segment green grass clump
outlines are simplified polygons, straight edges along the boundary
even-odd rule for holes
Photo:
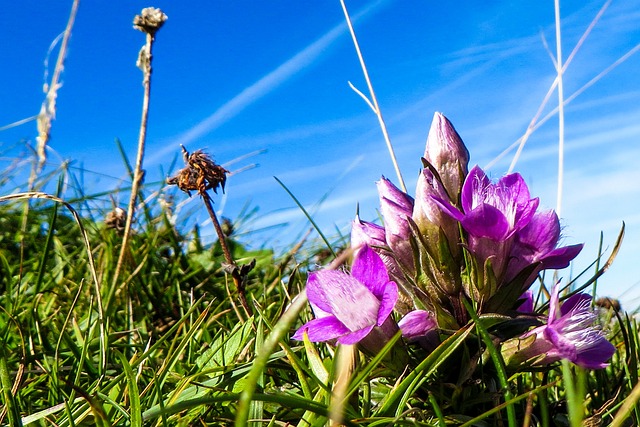
[[[256,267],[247,275],[247,294],[255,315],[247,319],[238,301],[219,243],[201,243],[198,228],[183,221],[174,226],[167,203],[141,211],[131,238],[120,283],[111,283],[123,233],[99,220],[75,220],[70,206],[32,194],[0,203],[0,372],[3,396],[0,414],[1,424],[77,426],[86,425],[246,425],[325,425],[336,407],[335,392],[342,370],[338,351],[330,345],[289,341],[289,332],[309,315],[296,316],[305,300],[291,300],[303,290],[308,266],[326,258],[326,249],[311,242],[277,255],[270,249],[250,250],[231,234],[228,239],[233,257],[240,265],[256,258]],[[521,425],[569,425],[569,414],[576,414],[588,425],[607,425],[622,410],[634,423],[640,419],[635,388],[638,383],[638,326],[635,317],[612,310],[602,310],[602,320],[618,350],[609,368],[590,372],[574,367],[526,372],[505,378],[507,389],[495,379],[495,367],[480,338],[484,333],[472,323],[447,339],[419,365],[399,377],[384,368],[384,352],[373,358],[354,351],[339,412],[345,425],[507,425],[507,407]],[[162,186],[157,197],[183,197]],[[77,195],[75,206],[96,202],[90,197]],[[93,212],[93,218],[105,218],[108,208]],[[336,249],[346,243],[340,240],[331,243]],[[85,245],[83,229],[90,245]]]

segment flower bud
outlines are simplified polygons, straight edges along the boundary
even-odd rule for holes
[[[436,112],[428,135],[424,157],[437,171],[452,202],[457,203],[463,183],[468,172],[469,153],[462,140],[451,123],[445,116],[438,112]]]
[[[383,176],[377,183],[380,200],[381,211],[384,219],[384,226],[387,243],[395,256],[397,261],[409,270],[413,270],[414,266],[413,261],[413,255],[409,239],[411,233],[411,229],[408,221],[412,215],[414,207],[414,202],[413,198],[403,192],[387,179]]]

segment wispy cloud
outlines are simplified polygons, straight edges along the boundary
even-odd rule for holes
[[[185,145],[209,133],[234,117],[261,98],[272,92],[292,77],[318,60],[339,37],[347,35],[346,24],[342,22],[334,27],[319,38],[277,67],[240,92],[199,123],[183,133],[168,145],[151,156],[149,162],[164,157],[167,152],[174,150],[180,144]],[[354,16],[354,20],[361,18],[377,8],[382,2],[376,2],[361,10]]]

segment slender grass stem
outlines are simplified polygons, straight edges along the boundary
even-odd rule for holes
[[[152,49],[155,38],[155,33],[162,25],[167,16],[160,12],[161,15],[155,27],[151,27],[140,25],[134,26],[146,33],[146,44],[140,52],[138,60],[138,66],[142,69],[143,75],[143,85],[144,89],[140,130],[139,131],[138,148],[136,161],[126,220],[121,248],[113,278],[112,286],[117,287],[119,277],[127,250],[130,237],[132,221],[135,211],[135,206],[138,193],[144,177],[144,172],[142,168],[144,156],[151,90],[152,60]],[[145,9],[142,13],[142,18],[145,19]]]
[[[358,90],[352,85],[351,86],[360,96],[364,98],[368,105],[372,108],[378,119],[380,127],[382,132],[396,173],[399,181],[401,191],[408,192],[402,176],[386,126],[385,122],[383,117],[367,70],[351,20],[345,4],[344,0],[341,0],[341,4],[345,17],[359,60],[369,91],[371,99],[370,101]]]
[[[513,158],[507,173],[512,173],[524,147],[530,136],[543,122],[538,120],[557,86],[558,82],[557,75],[540,105],[536,113],[529,124],[524,135],[513,144],[491,161],[484,169],[488,169],[501,159],[505,154],[513,149],[517,144],[518,148]],[[608,0],[601,8],[582,35],[580,39],[571,52],[563,66],[564,73],[573,59],[584,43],[587,38],[610,4],[612,0]],[[564,101],[565,105],[569,103],[569,99],[573,99],[574,94],[568,99]],[[547,47],[546,41],[543,37],[544,46]],[[545,122],[549,116],[545,116]]]
[[[554,0],[555,12],[556,42],[556,65],[558,85],[557,89],[558,93],[558,117],[559,121],[558,126],[558,172],[557,195],[556,211],[559,217],[561,216],[563,190],[564,170],[564,98],[563,75],[564,72],[562,64],[562,46],[560,14],[560,0]]]
[[[47,159],[46,154],[46,149],[47,143],[50,137],[51,123],[55,116],[56,108],[57,91],[62,86],[59,82],[63,69],[72,29],[74,24],[79,4],[79,0],[74,0],[67,23],[64,31],[52,77],[50,83],[45,83],[46,97],[42,104],[41,109],[37,117],[38,136],[36,149],[38,160],[37,164],[32,170],[29,180],[29,190],[33,192],[34,188],[35,179],[42,169]]]
[[[8,414],[9,424],[12,427],[23,426],[19,415],[19,411],[16,404],[12,390],[12,386],[6,361],[6,355],[5,351],[6,345],[4,341],[0,341],[0,385],[4,402],[4,406]]]

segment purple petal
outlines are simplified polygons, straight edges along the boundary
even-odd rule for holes
[[[414,219],[418,217],[423,216],[433,223],[439,220],[442,211],[439,207],[439,205],[433,198],[437,198],[446,205],[451,205],[447,200],[447,194],[441,184],[435,178],[431,170],[424,168],[421,172],[418,178],[416,189],[416,198],[412,215]]]
[[[298,329],[292,338],[296,340],[303,340],[303,335],[306,330],[308,334],[309,340],[313,342],[318,342],[331,340],[352,332],[334,316],[327,317],[311,320]]]
[[[530,200],[526,203],[522,205],[516,205],[516,214],[514,220],[513,228],[514,232],[523,228],[531,221],[534,216],[539,204],[539,199],[535,198]]]
[[[320,290],[319,294],[323,297],[322,302],[328,305],[330,309],[328,310],[321,306],[319,306],[322,310],[330,312],[348,328],[352,331],[358,330],[376,323],[379,310],[380,302],[371,292],[367,287],[355,278],[339,271],[331,270],[325,270],[315,273]],[[310,301],[316,304],[314,294],[309,295],[307,289],[308,296]]]
[[[508,237],[510,229],[510,225],[504,214],[497,208],[488,204],[483,204],[468,212],[461,222],[462,226],[466,230],[472,235],[476,237],[487,237],[496,241],[503,241]]]
[[[465,180],[461,196],[461,202],[464,213],[470,212],[476,205],[478,195],[484,193],[491,182],[482,169],[477,165],[472,168]]]
[[[520,298],[519,301],[522,301],[520,305],[518,306],[517,311],[523,313],[534,313],[534,302],[533,293],[531,290],[527,290]]]
[[[324,312],[331,313],[332,307],[327,298],[319,279],[318,274],[322,275],[322,271],[318,271],[309,274],[307,281],[306,291],[309,302],[317,307]]]
[[[380,256],[369,247],[365,245],[357,252],[351,268],[351,273],[353,277],[363,284],[379,299],[382,297],[385,285],[389,282],[389,275],[386,267]]]
[[[584,311],[591,310],[589,302],[593,299],[590,295],[582,293],[578,293],[571,296],[564,301],[560,309],[561,316],[566,316],[572,312],[577,311]]]
[[[359,342],[367,336],[373,329],[375,325],[372,325],[365,328],[358,330],[354,332],[350,332],[338,338],[338,343],[346,345],[355,344]]]
[[[531,200],[529,191],[525,181],[519,173],[513,173],[501,177],[496,185],[496,187],[505,189],[505,193],[507,193],[514,202],[516,206],[525,206]]]
[[[365,244],[371,246],[386,246],[385,233],[384,227],[370,222],[360,220],[358,216],[352,223],[351,236],[351,246],[354,248],[358,248]]]
[[[530,222],[518,232],[517,239],[521,244],[530,249],[532,253],[528,261],[537,261],[536,256],[539,253],[545,253],[551,251],[556,247],[560,234],[560,225],[558,217],[554,211],[550,210],[544,212],[538,213],[532,217]]]
[[[568,339],[551,325],[547,325],[547,328],[544,329],[544,337],[552,343],[555,349],[561,357],[573,362],[577,359],[577,351],[576,347],[572,341]]]
[[[398,289],[396,283],[392,281],[388,281],[385,285],[383,294],[380,303],[377,319],[377,325],[379,326],[383,324],[389,316],[393,310],[398,299]]]
[[[463,221],[465,215],[456,208],[450,204],[450,202],[442,198],[435,196],[430,196],[442,210],[446,214],[459,221]]]
[[[553,323],[558,319],[559,303],[559,295],[560,287],[558,282],[553,287],[551,292],[549,304],[549,308],[548,323],[549,325]]]
[[[402,191],[389,180],[383,176],[382,176],[380,181],[376,182],[381,202],[381,205],[384,204],[383,199],[394,204],[398,207],[399,211],[404,212],[409,216],[410,216],[413,210],[414,201],[412,197]]]
[[[601,369],[607,367],[610,363],[606,363],[613,355],[617,349],[602,335],[598,335],[593,338],[590,347],[580,350],[574,363],[585,368],[592,369]]]
[[[415,310],[408,313],[397,323],[402,332],[403,337],[410,339],[426,335],[429,332],[438,327],[433,315],[429,312],[424,310]]]
[[[443,185],[447,190],[449,196],[454,202],[458,200],[460,191],[468,170],[469,153],[458,133],[446,117],[440,113],[435,113],[428,136],[425,151],[424,158],[433,166],[440,176]]]
[[[447,163],[458,163],[465,167],[469,159],[469,155],[468,151],[459,135],[449,120],[439,112],[435,112],[427,139],[424,157],[433,165],[438,168]]]
[[[575,244],[577,245],[566,246],[554,250],[541,257],[539,261],[541,261],[544,269],[559,269],[566,268],[570,263],[581,251],[584,245],[582,244]]]

